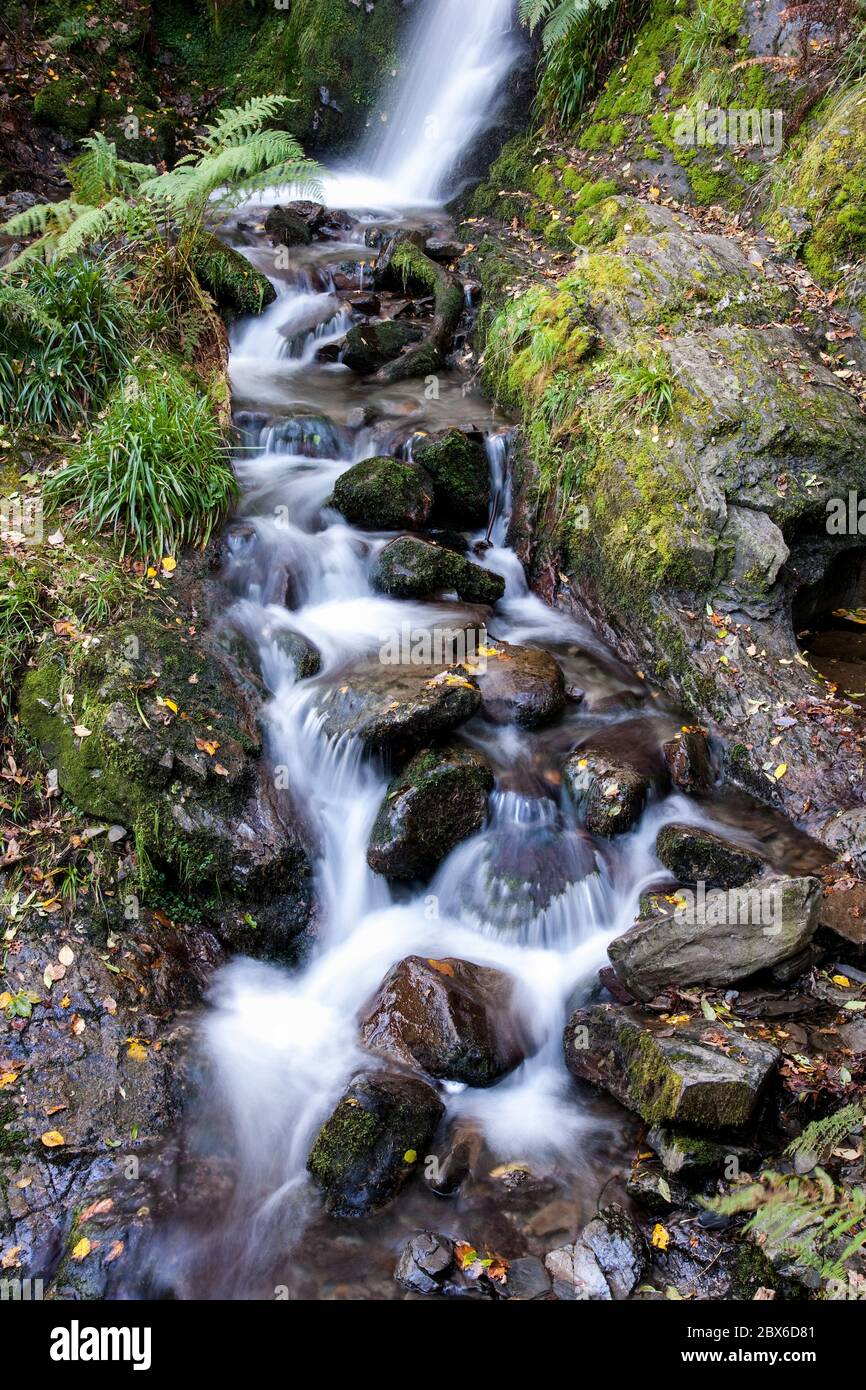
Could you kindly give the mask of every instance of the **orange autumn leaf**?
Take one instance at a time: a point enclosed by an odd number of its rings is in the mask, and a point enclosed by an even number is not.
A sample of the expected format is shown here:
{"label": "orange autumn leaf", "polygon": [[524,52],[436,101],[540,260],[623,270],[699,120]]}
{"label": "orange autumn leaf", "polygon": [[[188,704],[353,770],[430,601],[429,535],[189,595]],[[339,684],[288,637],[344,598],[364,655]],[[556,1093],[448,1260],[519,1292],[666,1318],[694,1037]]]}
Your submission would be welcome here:
{"label": "orange autumn leaf", "polygon": [[63,1146],[66,1142],[62,1133],[56,1130],[51,1130],[41,1134],[41,1142],[47,1148],[53,1148]]}

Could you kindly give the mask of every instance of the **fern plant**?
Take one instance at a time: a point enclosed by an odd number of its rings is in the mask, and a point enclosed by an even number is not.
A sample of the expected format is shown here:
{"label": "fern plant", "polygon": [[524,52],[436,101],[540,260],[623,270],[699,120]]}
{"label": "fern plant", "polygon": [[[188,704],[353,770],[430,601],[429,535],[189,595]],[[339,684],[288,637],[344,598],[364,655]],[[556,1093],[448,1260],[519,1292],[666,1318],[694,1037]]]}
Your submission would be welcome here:
{"label": "fern plant", "polygon": [[626,40],[636,29],[648,6],[648,0],[519,0],[519,16],[532,32],[541,26],[544,53],[538,100],[545,114],[562,127],[569,127],[574,122],[603,79],[606,71]]}
{"label": "fern plant", "polygon": [[56,203],[37,205],[13,217],[1,228],[7,235],[38,238],[11,264],[17,264],[23,257],[62,258],[123,232],[134,237],[157,238],[188,253],[207,220],[214,220],[240,201],[269,186],[292,185],[303,197],[320,195],[320,166],[306,159],[296,139],[285,131],[264,126],[275,119],[290,101],[284,96],[263,96],[221,111],[195,146],[172,170],[157,175],[152,166],[121,159],[114,144],[98,133],[83,140],[83,150],[66,169],[73,190],[69,198]]}

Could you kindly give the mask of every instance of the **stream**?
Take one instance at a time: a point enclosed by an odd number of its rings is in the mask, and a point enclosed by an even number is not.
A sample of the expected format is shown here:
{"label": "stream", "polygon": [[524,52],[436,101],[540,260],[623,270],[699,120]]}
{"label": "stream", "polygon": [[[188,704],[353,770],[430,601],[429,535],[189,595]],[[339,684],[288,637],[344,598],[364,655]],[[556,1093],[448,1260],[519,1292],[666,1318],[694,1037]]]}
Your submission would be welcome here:
{"label": "stream", "polygon": [[[675,793],[650,801],[636,830],[607,841],[588,836],[561,785],[562,760],[588,732],[621,723],[623,739],[658,745],[681,727],[679,714],[616,660],[587,625],[535,597],[510,542],[512,423],[485,401],[461,366],[438,372],[433,393],[423,378],[386,386],[358,377],[338,360],[341,341],[358,316],[346,300],[346,278],[363,291],[380,244],[397,229],[414,227],[446,240],[455,234],[444,207],[461,154],[496,116],[496,100],[518,55],[509,0],[439,0],[420,9],[388,128],[371,131],[353,168],[329,172],[323,201],[354,215],[342,237],[292,248],[278,271],[260,220],[264,208],[288,198],[284,189],[239,208],[224,233],[274,283],[278,296],[262,315],[233,328],[230,365],[235,417],[242,443],[234,462],[243,497],[226,535],[224,624],[256,645],[270,697],[263,714],[269,760],[286,781],[315,848],[316,941],[297,970],[238,957],[218,973],[198,1029],[198,1099],[187,1124],[189,1149],[211,1181],[163,1231],[154,1260],[159,1286],[190,1298],[373,1298],[403,1297],[392,1276],[398,1247],[417,1229],[439,1230],[490,1248],[544,1255],[553,1233],[590,1219],[600,1198],[622,1201],[639,1123],[613,1102],[579,1096],[562,1060],[562,1029],[570,1007],[596,992],[608,941],[632,924],[641,891],[666,880],[653,849],[659,826],[670,821],[724,825],[786,867],[801,851],[766,811],[727,791],[710,801]],[[419,1175],[387,1210],[359,1223],[326,1218],[305,1166],[315,1134],[364,1059],[356,1017],[394,963],[409,955],[455,957],[507,971],[517,982],[516,1001],[531,1030],[530,1056],[488,1090],[444,1082],[445,1119],[480,1134],[483,1147],[471,1181],[449,1200],[436,1195]],[[323,730],[327,692],[345,686],[407,626],[413,635],[480,623],[495,640],[544,649],[560,663],[568,689],[583,691],[552,724],[537,730],[490,723],[479,712],[451,737],[484,754],[496,777],[484,828],[454,849],[427,883],[392,885],[366,864],[369,833],[393,771],[387,758]],[[490,468],[491,514],[486,525],[464,531],[469,556],[505,580],[505,595],[491,612],[445,595],[430,603],[389,598],[370,586],[370,569],[392,535],[356,529],[327,505],[337,478],[358,461],[387,454],[409,458],[419,437],[453,427],[482,436]],[[322,653],[319,674],[299,681],[280,637],[301,634]]]}

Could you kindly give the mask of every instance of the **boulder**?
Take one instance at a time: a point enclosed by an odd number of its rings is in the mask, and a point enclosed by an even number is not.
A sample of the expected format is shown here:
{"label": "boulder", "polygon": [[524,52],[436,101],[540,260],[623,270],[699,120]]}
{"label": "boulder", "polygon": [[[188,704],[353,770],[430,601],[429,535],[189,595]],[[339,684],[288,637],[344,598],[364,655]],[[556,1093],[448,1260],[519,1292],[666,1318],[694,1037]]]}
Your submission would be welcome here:
{"label": "boulder", "polygon": [[592,834],[608,837],[631,830],[637,823],[643,811],[652,783],[646,769],[632,760],[628,752],[612,748],[606,736],[597,747],[591,739],[578,747],[567,759],[563,768],[564,784],[574,804],[582,816],[587,830]]}
{"label": "boulder", "polygon": [[264,227],[274,243],[286,246],[305,245],[310,243],[323,220],[324,210],[319,204],[305,201],[297,201],[284,206],[280,205],[272,207],[265,218]]}
{"label": "boulder", "polygon": [[565,680],[561,669],[555,659],[544,649],[514,645],[491,638],[484,651],[484,662],[473,671],[481,693],[482,712],[487,719],[496,724],[515,723],[525,728],[536,728],[551,721],[565,706]]}
{"label": "boulder", "polygon": [[780,1055],[776,1048],[740,1033],[730,1034],[708,1027],[706,1021],[694,1021],[673,1028],[656,1019],[646,1019],[639,1009],[618,1005],[600,1004],[573,1013],[566,1027],[564,1037],[566,1064],[575,1077],[604,1088],[653,1126],[667,1122],[709,1130],[740,1128],[749,1121]]}
{"label": "boulder", "polygon": [[389,878],[409,880],[429,874],[460,840],[467,838],[481,828],[486,816],[487,796],[493,785],[493,775],[485,759],[475,751],[462,747],[426,749],[416,755],[404,770],[394,778],[383,801],[372,830],[367,856],[369,867]]}
{"label": "boulder", "polygon": [[601,1209],[597,1216],[586,1226],[576,1241],[550,1252],[545,1263],[554,1280],[554,1289],[560,1298],[571,1300],[623,1300],[629,1297],[641,1279],[647,1266],[646,1244],[635,1223],[619,1204],[612,1204]]}
{"label": "boulder", "polygon": [[362,1013],[361,1037],[365,1047],[398,1063],[418,1067],[432,1077],[482,1087],[490,1086],[522,1061],[526,1050],[522,1028],[512,1003],[514,981],[504,972],[457,959],[430,960],[413,955],[397,963],[387,975],[375,997]]}
{"label": "boulder", "polygon": [[480,706],[480,691],[464,666],[390,665],[372,661],[352,669],[342,686],[332,686],[322,692],[319,708],[324,713],[323,732],[330,737],[350,735],[373,747],[401,752],[418,749],[424,743],[452,730],[472,716]]}
{"label": "boulder", "polygon": [[383,1071],[373,1071],[356,1074],[316,1138],[308,1159],[308,1169],[322,1190],[326,1208],[333,1216],[360,1217],[380,1209],[394,1198],[422,1161],[445,1108],[434,1089],[420,1078]]}
{"label": "boulder", "polygon": [[486,454],[482,446],[457,429],[450,429],[421,437],[414,442],[413,451],[414,460],[427,471],[433,480],[435,501],[434,515],[436,519],[465,529],[486,524],[490,505],[490,471]]}
{"label": "boulder", "polygon": [[647,1001],[669,988],[685,988],[698,984],[723,988],[782,961],[797,957],[812,939],[818,923],[820,884],[816,878],[777,878],[725,891],[700,892],[669,906],[668,915],[654,915],[638,923],[608,945],[608,954],[619,980],[636,998]]}
{"label": "boulder", "polygon": [[297,680],[307,679],[317,674],[321,667],[321,654],[315,644],[301,634],[291,630],[285,629],[274,636],[274,645],[279,652],[290,664]]}
{"label": "boulder", "polygon": [[501,577],[464,558],[453,550],[416,537],[404,536],[389,543],[379,555],[370,574],[370,581],[374,588],[397,598],[423,598],[445,591],[456,591],[460,598],[471,603],[495,604],[505,593],[505,581]]}
{"label": "boulder", "polygon": [[687,884],[704,883],[707,888],[731,888],[743,885],[764,867],[765,860],[758,852],[738,845],[705,828],[686,824],[668,824],[660,830],[656,843],[656,852],[663,865],[681,882]]}
{"label": "boulder", "polygon": [[662,744],[662,755],[667,766],[672,784],[679,790],[689,794],[706,792],[712,789],[715,778],[709,742],[705,731],[699,728],[683,727],[674,738]]}
{"label": "boulder", "polygon": [[411,530],[424,529],[430,517],[433,503],[433,485],[427,474],[417,466],[389,457],[366,459],[350,468],[337,479],[331,504],[352,524],[371,530]]}
{"label": "boulder", "polygon": [[418,329],[400,321],[382,321],[359,324],[350,329],[346,336],[346,345],[342,353],[343,364],[361,375],[368,375],[399,356],[403,349],[420,339],[422,335]]}
{"label": "boulder", "polygon": [[242,255],[227,245],[212,233],[200,232],[194,242],[191,255],[192,265],[199,283],[212,297],[227,321],[238,316],[258,314],[277,297],[272,283]]}
{"label": "boulder", "polygon": [[757,1150],[658,1125],[647,1134],[647,1143],[656,1152],[666,1173],[673,1175],[681,1174],[700,1179],[716,1173],[722,1173],[728,1166],[731,1159],[735,1159],[740,1169],[746,1173],[761,1159]]}
{"label": "boulder", "polygon": [[425,1294],[443,1293],[449,1276],[456,1272],[452,1241],[447,1237],[431,1232],[422,1232],[410,1238],[403,1248],[394,1273],[395,1280],[412,1293]]}

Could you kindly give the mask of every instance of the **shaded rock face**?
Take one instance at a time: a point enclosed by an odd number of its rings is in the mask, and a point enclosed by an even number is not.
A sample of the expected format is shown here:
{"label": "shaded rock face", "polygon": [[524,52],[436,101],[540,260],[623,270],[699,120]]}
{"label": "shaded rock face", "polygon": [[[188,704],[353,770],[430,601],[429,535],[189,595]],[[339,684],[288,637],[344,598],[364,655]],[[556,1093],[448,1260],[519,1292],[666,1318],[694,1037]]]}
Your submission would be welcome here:
{"label": "shaded rock face", "polygon": [[426,1152],[444,1109],[435,1090],[422,1079],[381,1070],[357,1074],[318,1134],[308,1160],[309,1170],[323,1192],[326,1209],[335,1216],[356,1217],[375,1212],[393,1199],[413,1173]]}
{"label": "shaded rock face", "polygon": [[370,576],[372,586],[396,598],[421,598],[445,591],[456,591],[459,597],[470,603],[495,604],[505,593],[505,580],[452,550],[415,537],[401,537],[386,546],[377,559]]}
{"label": "shaded rock face", "polygon": [[742,1170],[748,1172],[761,1157],[756,1150],[691,1134],[663,1127],[655,1127],[647,1134],[647,1142],[657,1154],[665,1171],[673,1176],[679,1174],[698,1179],[724,1170],[732,1157],[736,1158]]}
{"label": "shaded rock face", "polygon": [[663,865],[681,882],[689,884],[703,883],[709,888],[733,888],[744,884],[764,867],[764,860],[758,853],[739,846],[704,828],[682,824],[670,824],[663,827],[657,838],[656,852]]}
{"label": "shaded rock face", "polygon": [[821,883],[812,877],[795,879],[782,878],[708,895],[677,910],[642,921],[609,944],[608,955],[620,981],[637,998],[647,1002],[666,989],[701,984],[724,988],[761,970],[798,957],[811,940],[817,926]]}
{"label": "shaded rock face", "polygon": [[357,325],[346,334],[346,346],[342,354],[343,363],[352,370],[365,375],[373,373],[386,363],[398,357],[404,348],[421,338],[421,332],[412,326],[398,321],[384,321]]}
{"label": "shaded rock face", "polygon": [[457,843],[478,831],[485,821],[488,793],[493,787],[493,774],[483,757],[468,748],[456,747],[421,751],[391,783],[373,826],[367,857],[370,868],[390,878],[409,880],[429,874]]}
{"label": "shaded rock face", "polygon": [[111,642],[98,645],[83,657],[74,675],[75,697],[71,707],[61,701],[62,666],[49,658],[23,681],[20,703],[21,722],[56,772],[60,786],[80,809],[135,830],[149,856],[169,866],[183,882],[217,883],[244,897],[308,891],[309,864],[289,806],[277,791],[263,758],[251,685],[236,682],[221,657],[203,640],[179,637],[177,628],[146,615],[117,629]]}
{"label": "shaded rock face", "polygon": [[264,225],[273,242],[288,247],[309,244],[323,221],[324,209],[320,204],[300,201],[284,205],[274,205],[266,215]]}
{"label": "shaded rock face", "polygon": [[522,1061],[525,1053],[521,1026],[512,1005],[513,981],[506,973],[452,958],[439,961],[410,956],[393,967],[361,1019],[361,1037],[366,1048],[407,1065],[416,1066],[435,1078],[484,1087],[493,1084]]}
{"label": "shaded rock face", "polygon": [[484,525],[487,521],[490,502],[490,483],[489,466],[484,449],[460,431],[453,429],[425,436],[414,444],[413,458],[433,479],[435,500],[434,518],[446,524],[456,523],[463,527]]}
{"label": "shaded rock face", "polygon": [[646,1021],[638,1010],[616,1005],[600,1004],[573,1014],[566,1027],[564,1037],[566,1064],[574,1076],[604,1088],[652,1125],[668,1122],[712,1130],[743,1127],[749,1120],[780,1055],[776,1049],[738,1033],[726,1051],[715,1044],[707,1024],[695,1022],[667,1030],[657,1021]]}
{"label": "shaded rock face", "polygon": [[343,687],[331,687],[323,694],[319,707],[324,713],[323,731],[330,737],[348,734],[373,747],[405,752],[455,728],[473,715],[480,706],[480,693],[474,681],[462,666],[391,666],[370,662],[353,669]]}
{"label": "shaded rock face", "polygon": [[625,1300],[635,1290],[648,1264],[645,1242],[636,1224],[619,1205],[611,1204],[600,1211],[597,1217],[586,1226],[576,1241],[552,1251],[546,1257],[545,1264],[554,1281],[554,1291],[558,1298],[569,1300]]}
{"label": "shaded rock face", "polygon": [[392,458],[382,457],[365,460],[349,469],[337,479],[331,504],[352,524],[371,530],[422,530],[429,521],[433,504],[433,484],[422,469]]}
{"label": "shaded rock face", "polygon": [[549,653],[539,648],[519,646],[492,639],[485,650],[485,666],[473,671],[481,692],[482,712],[487,719],[496,724],[514,723],[524,728],[537,728],[551,721],[566,706],[565,681],[561,668]]}

